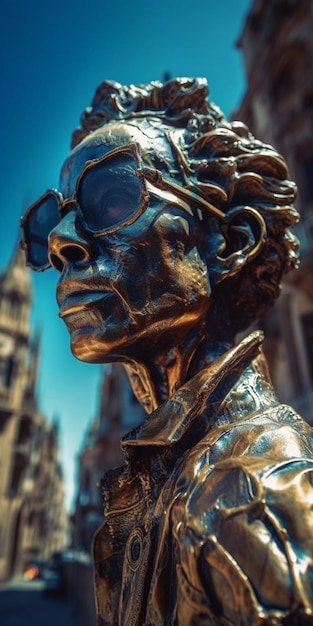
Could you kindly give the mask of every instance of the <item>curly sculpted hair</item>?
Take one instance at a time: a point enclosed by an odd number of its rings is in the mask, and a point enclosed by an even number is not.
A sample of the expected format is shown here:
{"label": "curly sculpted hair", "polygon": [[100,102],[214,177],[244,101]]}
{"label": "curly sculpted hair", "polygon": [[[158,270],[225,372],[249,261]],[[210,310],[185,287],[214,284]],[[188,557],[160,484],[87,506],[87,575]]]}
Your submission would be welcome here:
{"label": "curly sculpted hair", "polygon": [[90,133],[110,122],[148,119],[157,120],[166,129],[175,131],[166,133],[179,164],[184,184],[212,203],[226,214],[232,209],[248,206],[259,212],[265,222],[267,234],[266,240],[258,255],[243,266],[240,272],[224,280],[217,288],[227,294],[227,305],[232,308],[235,332],[243,330],[260,318],[279,294],[283,274],[298,265],[298,241],[289,229],[298,222],[298,214],[293,205],[296,193],[296,186],[289,178],[288,169],[284,159],[270,146],[256,140],[245,125],[239,121],[228,122],[220,110],[209,100],[207,80],[201,78],[181,78],[171,80],[165,84],[156,81],[143,85],[124,86],[112,81],[104,81],[97,90],[91,105],[82,115],[80,128],[73,132],[72,148],[76,146]]}

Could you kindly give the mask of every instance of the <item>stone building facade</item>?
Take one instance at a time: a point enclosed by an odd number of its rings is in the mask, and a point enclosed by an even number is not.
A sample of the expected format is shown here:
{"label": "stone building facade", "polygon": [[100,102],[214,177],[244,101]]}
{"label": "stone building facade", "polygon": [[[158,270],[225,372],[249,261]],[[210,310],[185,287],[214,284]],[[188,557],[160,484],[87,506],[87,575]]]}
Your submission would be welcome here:
{"label": "stone building facade", "polygon": [[253,0],[238,45],[242,50],[247,78],[247,90],[242,102],[234,117],[247,123],[252,132],[259,138],[275,146],[284,156],[288,164],[292,178],[297,182],[299,192],[296,206],[301,216],[297,234],[301,245],[301,268],[289,274],[286,279],[282,293],[275,307],[264,320],[266,335],[265,349],[270,366],[273,382],[280,400],[291,403],[309,422],[313,423],[313,79],[313,2],[308,0]]}
{"label": "stone building facade", "polygon": [[103,505],[101,491],[97,484],[106,470],[122,465],[124,457],[120,447],[120,440],[123,435],[128,432],[144,419],[146,413],[133,394],[126,374],[123,367],[119,362],[105,367],[100,395],[100,409],[98,415],[89,428],[83,442],[81,451],[78,458],[78,488],[73,519],[72,534],[74,548],[90,553],[92,538],[95,531],[103,521]]}
{"label": "stone building facade", "polygon": [[58,457],[58,428],[56,424],[50,425],[38,409],[36,395],[39,352],[39,340],[32,338],[29,322],[32,299],[32,292],[29,272],[25,265],[23,251],[17,250],[8,266],[0,276],[0,513],[0,580],[5,580],[24,571],[27,565],[39,557],[47,559],[53,551],[62,550],[66,538],[67,518],[64,503],[64,493],[63,478]]}

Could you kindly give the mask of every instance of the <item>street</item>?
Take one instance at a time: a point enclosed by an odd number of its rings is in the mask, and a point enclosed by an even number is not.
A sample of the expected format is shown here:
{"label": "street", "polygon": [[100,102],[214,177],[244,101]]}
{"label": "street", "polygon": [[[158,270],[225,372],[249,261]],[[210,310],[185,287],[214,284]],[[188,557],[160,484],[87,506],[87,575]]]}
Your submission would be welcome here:
{"label": "street", "polygon": [[48,595],[43,592],[43,585],[42,581],[25,581],[22,579],[16,579],[0,587],[0,620],[1,626],[19,626],[22,624],[26,626],[73,626],[79,622],[76,616],[74,620],[73,610],[66,599],[53,595]]}

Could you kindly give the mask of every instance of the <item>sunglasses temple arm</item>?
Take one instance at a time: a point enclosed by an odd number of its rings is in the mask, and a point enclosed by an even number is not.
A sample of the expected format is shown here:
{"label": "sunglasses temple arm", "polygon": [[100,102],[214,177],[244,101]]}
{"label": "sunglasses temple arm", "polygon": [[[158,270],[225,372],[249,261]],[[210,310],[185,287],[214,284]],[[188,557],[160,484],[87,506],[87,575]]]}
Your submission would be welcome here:
{"label": "sunglasses temple arm", "polygon": [[142,170],[143,176],[156,187],[158,188],[176,192],[177,196],[181,197],[187,201],[199,204],[207,209],[210,213],[214,215],[223,221],[225,221],[226,217],[224,213],[212,204],[208,202],[200,196],[188,189],[186,189],[173,182],[163,178],[162,173],[158,170],[152,168],[148,168],[144,167]]}

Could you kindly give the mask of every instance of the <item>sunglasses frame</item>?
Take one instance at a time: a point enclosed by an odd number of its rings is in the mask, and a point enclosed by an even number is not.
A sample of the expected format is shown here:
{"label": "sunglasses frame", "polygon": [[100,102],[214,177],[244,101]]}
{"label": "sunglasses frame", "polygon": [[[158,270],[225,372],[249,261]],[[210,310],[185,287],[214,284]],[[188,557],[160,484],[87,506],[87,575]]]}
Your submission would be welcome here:
{"label": "sunglasses frame", "polygon": [[29,247],[27,240],[28,239],[25,235],[29,218],[36,208],[43,203],[43,201],[51,195],[55,197],[58,208],[60,207],[60,204],[63,198],[62,194],[58,190],[54,189],[48,189],[43,195],[28,208],[25,214],[21,217],[20,221],[20,225],[23,232],[24,237],[20,242],[20,247],[24,250],[26,258],[26,265],[35,271],[39,272],[44,271],[50,267],[52,267],[47,255],[47,264],[39,266],[32,264],[29,258],[29,253],[28,255]]}
{"label": "sunglasses frame", "polygon": [[[146,209],[150,201],[150,195],[146,187],[144,176],[142,174],[142,163],[139,151],[139,144],[132,143],[128,145],[116,148],[97,160],[93,160],[86,163],[83,170],[76,181],[75,190],[73,197],[62,202],[59,211],[62,218],[71,210],[75,208],[85,229],[96,238],[112,233],[125,227],[135,222]],[[88,223],[84,214],[84,210],[78,201],[79,188],[81,183],[87,172],[100,166],[107,161],[109,161],[120,153],[125,154],[131,154],[135,159],[137,166],[135,173],[140,185],[141,200],[138,208],[132,216],[111,227],[99,230],[93,229]]]}
{"label": "sunglasses frame", "polygon": [[[198,209],[204,209],[225,222],[225,214],[205,199],[191,190],[171,181],[164,177],[161,171],[155,168],[143,165],[142,158],[140,154],[140,145],[136,143],[131,143],[126,146],[120,146],[111,151],[100,158],[86,162],[83,170],[76,181],[75,190],[72,198],[64,200],[63,195],[57,189],[49,189],[35,202],[28,208],[25,214],[21,219],[21,227],[25,238],[21,242],[21,246],[26,252],[27,265],[36,271],[44,271],[51,266],[47,256],[47,264],[40,266],[35,266],[29,261],[28,254],[29,247],[25,235],[28,221],[31,215],[47,197],[53,195],[56,200],[61,221],[70,210],[76,209],[83,226],[87,232],[96,238],[115,232],[133,223],[143,214],[150,202],[150,194],[146,185],[146,180],[153,186],[159,189],[172,192],[179,198]],[[106,228],[100,231],[91,229],[84,215],[83,209],[78,201],[79,189],[82,180],[88,171],[100,165],[120,153],[129,153],[134,157],[138,167],[135,174],[139,180],[141,195],[141,200],[138,208],[132,216],[112,227]]]}

